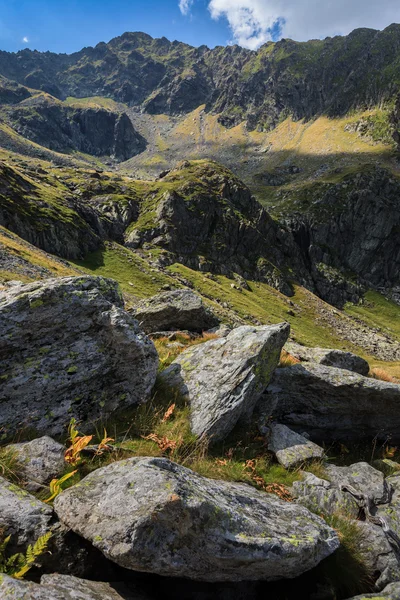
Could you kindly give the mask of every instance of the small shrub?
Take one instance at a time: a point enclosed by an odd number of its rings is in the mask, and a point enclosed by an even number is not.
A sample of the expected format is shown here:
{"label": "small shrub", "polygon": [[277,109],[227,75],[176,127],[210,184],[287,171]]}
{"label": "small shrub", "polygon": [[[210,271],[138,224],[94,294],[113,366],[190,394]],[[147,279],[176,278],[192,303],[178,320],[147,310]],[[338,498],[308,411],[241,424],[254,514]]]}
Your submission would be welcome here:
{"label": "small shrub", "polygon": [[0,448],[0,475],[13,482],[17,484],[20,480],[20,475],[22,466],[18,459],[18,454],[13,450],[8,447],[3,447],[5,448]]}

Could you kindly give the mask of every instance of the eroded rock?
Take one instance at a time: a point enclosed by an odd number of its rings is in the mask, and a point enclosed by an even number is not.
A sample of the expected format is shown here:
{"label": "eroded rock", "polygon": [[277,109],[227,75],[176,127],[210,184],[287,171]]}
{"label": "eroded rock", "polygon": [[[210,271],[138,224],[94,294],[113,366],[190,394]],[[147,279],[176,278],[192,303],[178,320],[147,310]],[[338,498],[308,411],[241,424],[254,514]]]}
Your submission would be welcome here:
{"label": "eroded rock", "polygon": [[58,478],[64,470],[66,464],[64,459],[65,447],[48,436],[45,436],[29,442],[21,443],[8,446],[9,450],[14,453],[19,464],[19,476],[23,479],[25,488],[29,491],[35,492],[39,490],[54,478]]}
{"label": "eroded rock", "polygon": [[97,470],[56,498],[55,509],[62,522],[99,548],[107,558],[128,569],[206,581],[270,580],[295,577],[312,568],[338,548],[339,543],[336,533],[318,517],[299,505],[285,502],[273,495],[260,492],[247,485],[206,479],[183,467],[162,458],[131,458]]}
{"label": "eroded rock", "polygon": [[377,436],[386,439],[399,440],[400,422],[400,385],[364,377],[346,370],[310,363],[276,370],[268,389],[259,404],[260,413],[266,417],[271,416],[278,421],[301,432],[307,431],[314,440],[328,442],[334,440],[363,440]]}
{"label": "eroded rock", "polygon": [[123,302],[116,282],[99,277],[83,276],[47,280],[25,285],[18,285],[2,290],[0,300],[0,370],[2,374],[0,385],[0,427],[9,435],[28,427],[46,435],[60,435],[73,417],[82,422],[92,422],[101,417],[105,417],[117,408],[122,409],[145,401],[154,385],[158,363],[158,358],[154,345],[141,331],[137,323],[123,308]]}
{"label": "eroded rock", "polygon": [[[24,581],[17,580],[5,575],[0,575],[0,589],[1,597],[10,600],[134,600],[134,596],[128,595],[121,596],[110,584],[90,581],[79,579],[75,577],[59,575],[51,575],[43,576],[40,584]],[[141,600],[138,596],[136,600]]]}
{"label": "eroded rock", "polygon": [[139,321],[140,325],[146,333],[151,333],[161,331],[167,331],[186,330],[200,333],[217,326],[219,322],[217,318],[203,302],[202,298],[190,290],[175,290],[161,293],[151,298],[142,301],[134,310],[135,318]]}
{"label": "eroded rock", "polygon": [[279,463],[287,469],[293,468],[311,459],[321,459],[324,455],[324,449],[282,424],[273,423],[269,426],[268,445],[268,449],[274,453]]}
{"label": "eroded rock", "polygon": [[368,362],[362,358],[352,353],[335,349],[313,348],[309,348],[293,342],[285,344],[285,350],[302,362],[310,362],[352,371],[362,375],[367,376],[370,370]]}
{"label": "eroded rock", "polygon": [[163,380],[189,398],[191,409],[191,426],[193,433],[199,436],[205,435],[215,442],[224,439],[239,421],[248,421],[258,400],[270,381],[273,371],[277,367],[282,347],[288,337],[290,328],[288,324],[257,327],[244,326],[235,329],[225,337],[213,340],[190,348],[181,353],[171,366],[163,372]]}

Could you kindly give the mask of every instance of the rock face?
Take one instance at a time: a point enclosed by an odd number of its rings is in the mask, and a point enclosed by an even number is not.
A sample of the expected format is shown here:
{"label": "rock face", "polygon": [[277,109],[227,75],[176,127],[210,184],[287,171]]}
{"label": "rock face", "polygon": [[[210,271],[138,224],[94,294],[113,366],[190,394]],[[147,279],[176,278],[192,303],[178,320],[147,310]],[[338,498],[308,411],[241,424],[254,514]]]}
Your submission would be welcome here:
{"label": "rock face", "polygon": [[114,411],[146,401],[155,381],[158,364],[158,358],[154,345],[140,330],[137,322],[123,310],[123,302],[115,282],[99,277],[84,276],[76,278],[51,279],[33,284],[12,286],[3,292],[0,302],[0,329],[2,333],[0,344],[0,368],[2,375],[0,386],[0,398],[1,406],[0,425],[9,436],[27,426],[41,433],[56,435],[62,433],[72,417],[84,422],[91,422]]}
{"label": "rock face", "polygon": [[16,580],[6,575],[0,575],[0,589],[1,597],[11,600],[134,600],[133,596],[122,596],[114,589],[109,584],[84,580],[75,577],[59,575],[43,576],[41,581],[41,585],[30,582]]}
{"label": "rock face", "polygon": [[183,467],[161,458],[132,458],[95,471],[78,484],[67,490],[55,499],[55,509],[60,519],[80,535],[89,540],[109,558],[121,566],[135,570],[206,581],[271,580],[294,577],[310,569],[335,550],[339,544],[336,533],[319,518],[298,505],[283,502],[275,496],[256,491],[247,485],[208,480]]}
{"label": "rock face", "polygon": [[191,163],[187,161],[179,165],[161,180],[171,188],[143,203],[139,219],[128,228],[125,237],[126,245],[133,248],[154,246],[168,251],[169,262],[179,262],[193,269],[227,275],[233,278],[238,275],[246,279],[253,279],[265,281],[287,295],[294,295],[284,268],[288,263],[302,280],[312,283],[304,263],[299,257],[298,249],[292,237],[278,225],[252,196],[249,189],[227,169],[213,162]]}
{"label": "rock face", "polygon": [[274,452],[279,463],[287,469],[296,467],[311,459],[321,459],[324,455],[324,450],[320,447],[304,437],[293,431],[284,425],[274,423],[270,425],[268,438],[268,450]]}
{"label": "rock face", "polygon": [[266,416],[273,416],[277,420],[299,431],[307,431],[313,439],[326,441],[335,440],[363,440],[367,437],[372,438],[376,435],[385,439],[390,435],[393,442],[399,438],[400,424],[400,385],[367,378],[349,371],[315,364],[307,364],[307,366],[297,365],[282,369],[277,369],[265,395],[260,403],[260,412]]}
{"label": "rock face", "polygon": [[28,100],[7,109],[7,120],[18,133],[39,144],[57,152],[67,152],[73,150],[97,156],[111,156],[121,161],[125,161],[146,149],[146,141],[134,128],[127,114],[100,108],[86,108],[65,106],[59,102],[44,96],[39,96]]}
{"label": "rock face", "polygon": [[281,350],[289,334],[290,328],[288,324],[259,327],[244,326],[235,329],[224,338],[213,340],[190,348],[181,353],[173,364],[163,372],[162,377],[170,386],[179,389],[181,393],[189,398],[191,410],[191,426],[193,433],[199,436],[205,435],[213,442],[223,440],[239,421],[246,422],[251,416],[256,403],[267,386],[279,361]]}
{"label": "rock face", "polygon": [[292,342],[285,344],[285,349],[292,355],[297,358],[302,362],[310,362],[352,371],[367,377],[370,369],[368,362],[360,357],[349,352],[334,349],[314,348],[309,348]]}
{"label": "rock face", "polygon": [[[154,39],[143,33],[128,32],[106,44],[101,42],[94,48],[86,48],[72,55],[34,52],[26,48],[17,54],[4,52],[0,53],[0,73],[5,76],[31,88],[40,89],[60,98],[71,96],[85,97],[101,95],[137,106],[150,113],[180,114],[191,111],[202,104],[207,104],[209,110],[221,115],[219,120],[229,128],[247,119],[248,129],[268,129],[277,123],[282,112],[293,114],[294,119],[310,118],[318,114],[341,115],[355,106],[378,105],[393,96],[396,89],[392,74],[397,67],[400,27],[394,24],[381,32],[365,28],[356,30],[347,36],[326,39],[316,46],[315,42],[297,43],[289,39],[283,39],[267,49],[263,46],[256,53],[238,46],[219,47],[211,50],[204,46],[196,48],[164,38]],[[371,77],[371,73],[380,73],[381,77]],[[343,81],[344,85],[338,89],[337,81]]]}
{"label": "rock face", "polygon": [[141,327],[146,333],[150,333],[160,331],[167,331],[186,330],[200,333],[217,326],[219,321],[205,305],[200,297],[190,290],[175,290],[161,293],[140,303],[134,310],[134,314]]}
{"label": "rock face", "polygon": [[39,491],[44,485],[49,484],[52,479],[60,476],[65,468],[65,461],[64,459],[65,447],[48,436],[47,436],[28,442],[10,445],[8,448],[16,455],[21,470],[20,475],[24,482],[24,486],[28,491],[35,492]]}

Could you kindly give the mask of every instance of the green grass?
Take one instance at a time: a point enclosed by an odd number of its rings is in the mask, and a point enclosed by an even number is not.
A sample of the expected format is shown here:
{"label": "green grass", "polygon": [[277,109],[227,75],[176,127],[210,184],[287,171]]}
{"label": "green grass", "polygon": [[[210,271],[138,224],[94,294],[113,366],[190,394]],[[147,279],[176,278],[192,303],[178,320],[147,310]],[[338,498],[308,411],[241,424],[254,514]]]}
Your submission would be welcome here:
{"label": "green grass", "polygon": [[100,96],[95,96],[91,97],[81,98],[71,97],[67,97],[63,104],[74,107],[91,108],[103,108],[114,111],[120,111],[124,108],[127,108],[127,106],[112,99]]}
{"label": "green grass", "polygon": [[78,267],[85,272],[115,279],[120,284],[121,288],[126,294],[140,298],[148,297],[159,293],[162,286],[166,284],[176,284],[171,278],[156,271],[152,271],[151,268],[146,261],[130,250],[115,243],[106,243],[104,248],[90,254],[83,260],[70,261],[71,264]]}

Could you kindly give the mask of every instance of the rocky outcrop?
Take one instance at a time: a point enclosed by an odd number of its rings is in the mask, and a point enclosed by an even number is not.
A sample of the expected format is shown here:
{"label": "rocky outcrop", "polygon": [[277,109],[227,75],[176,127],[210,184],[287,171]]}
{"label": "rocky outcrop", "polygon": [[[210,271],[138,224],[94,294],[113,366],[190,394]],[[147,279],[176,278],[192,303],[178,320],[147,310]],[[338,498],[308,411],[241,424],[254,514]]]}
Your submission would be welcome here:
{"label": "rocky outcrop", "polygon": [[321,459],[324,455],[324,449],[315,444],[303,436],[291,430],[284,425],[273,423],[268,427],[267,436],[269,450],[274,453],[279,463],[287,469],[295,468],[310,460],[316,460]]}
{"label": "rocky outcrop", "polygon": [[127,114],[101,108],[82,108],[66,106],[59,102],[46,96],[42,95],[30,99],[6,110],[7,120],[19,134],[39,144],[57,152],[67,152],[73,150],[97,156],[110,156],[120,161],[125,161],[145,150],[146,146],[146,141],[134,128]]}
{"label": "rocky outcrop", "polygon": [[132,310],[135,317],[139,322],[141,327],[146,333],[150,333],[164,331],[170,331],[185,330],[193,332],[201,333],[218,325],[219,320],[204,303],[201,297],[190,290],[176,290],[164,292],[143,301]]}
{"label": "rocky outcrop", "polygon": [[293,295],[288,268],[292,268],[302,281],[312,286],[312,282],[292,237],[278,225],[252,196],[249,189],[227,169],[213,162],[191,162],[185,161],[162,179],[162,184],[170,184],[164,193],[162,186],[159,193],[149,195],[142,204],[139,219],[126,230],[125,245],[134,248],[162,248],[169,253],[161,259],[165,262],[179,262],[193,269],[223,274],[233,278],[239,274],[242,278],[265,281],[286,295]]}
{"label": "rocky outcrop", "polygon": [[319,518],[300,506],[282,501],[275,496],[256,491],[250,486],[206,479],[183,467],[161,458],[132,458],[95,471],[78,484],[58,496],[55,502],[55,509],[60,519],[77,533],[90,541],[114,562],[128,569],[206,581],[270,580],[294,577],[310,569],[335,550],[339,544],[336,533]]}
{"label": "rocky outcrop", "polygon": [[293,342],[290,342],[285,345],[285,350],[293,356],[302,362],[308,362],[315,363],[347,370],[358,373],[364,376],[368,375],[370,370],[368,362],[360,357],[351,353],[335,349],[313,348],[302,346]]}
{"label": "rocky outcrop", "polygon": [[53,279],[26,285],[15,285],[2,291],[0,305],[0,327],[2,334],[0,345],[0,360],[1,368],[0,397],[1,407],[0,424],[4,433],[9,436],[28,427],[44,434],[60,435],[73,417],[82,422],[90,423],[115,411],[146,401],[154,384],[158,365],[158,357],[153,344],[140,330],[137,322],[123,310],[123,301],[116,282],[99,277],[83,276],[76,278]]}
{"label": "rocky outcrop", "polygon": [[304,257],[312,266],[317,291],[321,297],[334,304],[340,305],[344,302],[336,302],[332,290],[335,277],[330,277],[330,272],[347,274],[348,285],[352,286],[357,278],[366,286],[391,290],[399,285],[398,273],[400,266],[400,239],[398,234],[400,225],[399,207],[400,183],[388,170],[378,167],[372,167],[345,176],[336,184],[322,186],[316,182],[314,190],[308,189],[309,201],[307,207],[302,206],[299,215],[294,208],[291,225]]}
{"label": "rocky outcrop", "polygon": [[225,337],[213,340],[190,348],[182,352],[171,366],[162,373],[163,381],[189,399],[191,411],[191,430],[198,436],[206,436],[212,442],[221,441],[230,433],[237,423],[249,421],[256,403],[267,386],[279,361],[281,350],[289,334],[289,324],[281,324],[272,326],[256,327],[243,326],[235,329]]}
{"label": "rocky outcrop", "polygon": [[40,585],[36,583],[16,580],[6,575],[0,575],[0,592],[2,596],[8,600],[126,600],[133,599],[133,596],[122,596],[109,584],[79,579],[71,576],[55,575],[51,575],[43,576]]}
{"label": "rocky outcrop", "polygon": [[304,473],[302,481],[293,483],[293,492],[298,502],[319,514],[332,515],[344,519],[354,519],[353,524],[356,530],[358,553],[368,573],[373,574],[376,589],[380,590],[390,583],[400,579],[400,559],[396,537],[399,533],[398,521],[399,509],[389,478],[385,480],[383,475],[366,463],[357,463],[348,467],[326,466],[324,479],[320,479],[309,473]]}
{"label": "rocky outcrop", "polygon": [[259,406],[261,413],[267,417],[272,416],[279,421],[300,432],[307,431],[313,439],[326,442],[334,440],[363,440],[377,436],[383,439],[390,439],[394,442],[399,439],[400,423],[399,407],[400,403],[400,385],[364,377],[346,370],[309,363],[276,370],[273,378]]}
{"label": "rocky outcrop", "polygon": [[27,442],[9,445],[8,449],[14,456],[18,464],[18,473],[24,484],[24,488],[32,492],[38,492],[53,479],[60,477],[65,469],[66,464],[64,459],[65,447],[48,436],[43,437]]}

